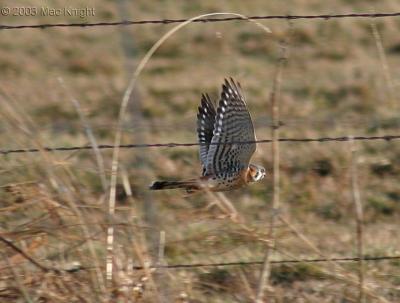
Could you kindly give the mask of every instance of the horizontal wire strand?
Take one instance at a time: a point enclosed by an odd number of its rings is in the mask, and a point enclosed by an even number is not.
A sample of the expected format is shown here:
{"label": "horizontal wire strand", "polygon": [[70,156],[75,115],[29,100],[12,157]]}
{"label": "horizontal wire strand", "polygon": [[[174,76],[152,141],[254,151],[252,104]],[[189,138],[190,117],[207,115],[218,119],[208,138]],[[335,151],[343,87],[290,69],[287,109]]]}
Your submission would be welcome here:
{"label": "horizontal wire strand", "polygon": [[[354,13],[332,14],[306,15],[274,15],[254,16],[250,16],[244,19],[239,17],[213,18],[205,18],[192,21],[198,23],[223,22],[232,21],[255,20],[284,19],[290,20],[307,19],[323,19],[325,20],[341,18],[374,18],[393,17],[400,16],[400,12],[393,12],[391,13]],[[177,23],[182,23],[187,21],[190,19],[162,19],[160,20],[138,20],[140,21],[125,20],[113,22],[76,23],[51,23],[31,25],[27,24],[10,25],[0,24],[0,30],[27,29],[27,28],[36,29],[42,29],[58,27],[79,27],[84,28],[102,26],[126,26],[133,25],[156,24],[161,24],[165,25]]]}
{"label": "horizontal wire strand", "polygon": [[[280,138],[279,142],[301,142],[305,143],[310,142],[331,142],[335,141],[340,142],[344,142],[352,140],[359,141],[373,141],[380,140],[391,141],[400,139],[400,135],[385,135],[381,136],[352,136],[330,137],[308,138]],[[158,148],[165,147],[169,148],[182,147],[188,147],[204,145],[224,145],[243,144],[266,143],[271,143],[272,139],[262,139],[264,140],[248,141],[240,141],[215,143],[173,143],[175,142],[167,143],[163,143],[123,144],[118,147],[127,149],[134,148]],[[58,151],[88,150],[93,148],[89,145],[84,146],[73,146],[69,147],[65,146],[59,147],[44,147],[43,150],[51,152]],[[41,150],[37,148],[24,148],[20,149],[0,149],[0,154],[7,155],[17,153],[35,153]],[[100,149],[110,149],[114,148],[114,145],[106,144],[101,144],[97,147]]]}
{"label": "horizontal wire strand", "polygon": [[[237,261],[235,262],[207,263],[178,264],[150,266],[133,266],[132,269],[135,270],[142,270],[146,268],[155,269],[159,268],[170,269],[190,269],[210,267],[218,267],[241,266],[251,266],[262,265],[262,261]],[[285,264],[312,263],[337,262],[358,262],[360,258],[356,257],[339,257],[335,258],[329,258],[307,259],[281,260],[270,261],[273,265]],[[400,255],[387,256],[370,256],[372,257],[365,256],[362,260],[369,262],[378,262],[383,261],[398,260],[400,259]],[[70,269],[50,268],[46,269],[46,271],[64,272],[73,273],[81,271],[96,269],[92,266],[77,266]],[[0,269],[5,271],[6,267],[0,268]]]}
{"label": "horizontal wire strand", "polygon": [[[264,261],[239,261],[235,262],[208,263],[179,264],[164,265],[152,266],[148,268],[166,268],[170,269],[193,268],[209,267],[230,266],[239,266],[258,265],[262,265]],[[337,258],[329,258],[307,259],[281,260],[270,261],[273,264],[282,264],[305,263],[311,263],[336,262],[357,262],[361,259],[357,257],[339,257]],[[400,259],[400,255],[395,255],[391,256],[370,256],[372,257],[364,256],[362,259],[365,261],[374,261],[395,260]],[[134,266],[133,269],[138,270],[144,269],[146,267],[140,266]]]}

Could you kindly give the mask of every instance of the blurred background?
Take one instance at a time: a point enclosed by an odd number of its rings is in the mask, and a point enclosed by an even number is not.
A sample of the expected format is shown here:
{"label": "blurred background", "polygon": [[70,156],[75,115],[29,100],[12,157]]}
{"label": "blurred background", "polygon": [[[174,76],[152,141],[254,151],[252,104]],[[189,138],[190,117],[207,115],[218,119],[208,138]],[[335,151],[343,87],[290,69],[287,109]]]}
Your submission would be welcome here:
{"label": "blurred background", "polygon": [[[280,136],[292,138],[395,135],[399,133],[400,19],[390,18],[259,20],[273,32],[267,34],[251,22],[241,21],[189,24],[166,41],[149,61],[140,76],[123,121],[123,143],[141,143],[196,142],[196,113],[202,92],[218,98],[224,78],[231,76],[241,83],[255,126],[258,139],[271,139],[270,95],[282,43],[287,47],[287,62],[283,68],[280,98]],[[201,194],[190,196],[178,191],[150,192],[146,189],[153,180],[191,178],[201,173],[197,147],[121,149],[119,160],[116,213],[111,219],[115,225],[113,298],[118,302],[253,302],[257,289],[261,266],[203,267],[149,270],[133,270],[132,266],[151,264],[189,264],[262,260],[265,251],[272,200],[271,144],[260,144],[252,161],[262,164],[270,172],[263,181],[222,196],[211,197]],[[9,154],[0,156],[0,236],[18,247],[43,266],[65,269],[67,273],[56,274],[30,262],[4,241],[0,247],[0,301],[31,302],[99,302],[105,299],[106,234],[112,150],[90,150]],[[0,30],[0,148],[9,149],[90,145],[94,136],[98,145],[114,143],[121,100],[136,66],[153,44],[175,25],[147,24],[147,25]],[[356,223],[351,180],[351,148],[349,142],[303,143],[280,143],[281,213],[287,223],[277,221],[276,244],[271,260],[287,260],[357,256]],[[250,16],[261,15],[400,12],[400,4],[395,0],[369,1],[217,1],[101,1],[83,3],[79,1],[25,1],[23,5],[4,0],[0,5],[19,15],[0,16],[1,25],[56,23],[107,22],[127,20],[184,19],[211,12],[233,12]],[[368,256],[399,255],[400,166],[400,147],[397,141],[359,141],[355,144],[359,188],[364,211],[364,254]],[[273,302],[357,302],[357,263],[326,263],[274,264],[265,296]],[[400,260],[365,263],[366,302],[398,302],[400,298]],[[91,16],[47,16],[44,9],[94,8]],[[38,12],[32,16],[17,7],[36,7]],[[236,210],[226,209],[229,202]]]}

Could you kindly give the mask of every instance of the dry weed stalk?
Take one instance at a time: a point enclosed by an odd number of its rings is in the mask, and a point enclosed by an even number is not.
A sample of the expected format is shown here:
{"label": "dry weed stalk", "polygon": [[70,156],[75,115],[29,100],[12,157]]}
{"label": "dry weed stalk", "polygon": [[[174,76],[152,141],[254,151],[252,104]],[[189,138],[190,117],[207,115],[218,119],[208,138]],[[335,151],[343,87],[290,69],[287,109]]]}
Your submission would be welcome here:
{"label": "dry weed stalk", "polygon": [[[16,252],[25,259],[38,268],[45,272],[52,271],[57,271],[56,269],[48,267],[42,264],[29,255],[23,250],[14,244],[10,241],[1,236],[0,237],[0,241],[4,243],[5,245],[9,247]],[[9,260],[8,257],[7,260]]]}
{"label": "dry weed stalk", "polygon": [[357,252],[359,259],[358,263],[359,287],[359,293],[358,302],[361,303],[365,302],[364,285],[364,273],[365,269],[363,257],[364,257],[363,228],[363,210],[360,192],[359,185],[358,171],[357,162],[358,160],[357,149],[353,140],[349,141],[350,146],[351,160],[351,184],[353,201],[355,209],[356,223]]}
{"label": "dry weed stalk", "polygon": [[[128,253],[136,256],[145,271],[144,276],[144,280],[141,282],[147,281],[150,287],[154,292],[154,298],[160,299],[159,293],[157,285],[154,278],[155,268],[150,268],[149,253],[145,235],[142,222],[138,216],[137,204],[135,202],[132,196],[132,190],[127,171],[124,166],[122,166],[121,173],[122,183],[130,205],[129,209],[123,217],[124,220],[129,221],[133,221],[137,224],[127,224],[130,229],[128,233],[130,239],[129,243],[133,244]],[[136,285],[133,289],[135,295],[144,295],[145,288],[142,282],[142,286]],[[129,269],[133,271],[133,266]]]}
{"label": "dry weed stalk", "polygon": [[375,40],[375,43],[377,48],[379,59],[381,64],[385,82],[387,87],[387,92],[391,106],[396,107],[397,107],[397,103],[395,99],[395,86],[392,79],[388,63],[387,58],[383,45],[381,36],[377,27],[376,23],[372,21],[370,24],[373,36]]}
{"label": "dry weed stalk", "polygon": [[272,117],[272,150],[273,172],[273,196],[272,211],[271,215],[268,235],[270,240],[266,247],[262,270],[260,275],[256,299],[255,302],[259,303],[263,302],[264,291],[269,279],[271,268],[270,260],[271,252],[275,246],[275,226],[276,216],[279,211],[280,205],[279,195],[280,191],[279,178],[279,108],[280,88],[282,76],[282,71],[284,64],[287,60],[286,55],[287,49],[285,45],[281,45],[281,55],[277,66],[270,98]]}
{"label": "dry weed stalk", "polygon": [[89,122],[86,117],[83,111],[79,101],[75,98],[67,88],[65,83],[62,77],[58,77],[58,80],[62,88],[63,88],[74,107],[78,114],[85,131],[93,150],[94,154],[95,155],[101,182],[104,192],[108,189],[106,176],[105,172],[104,161],[99,149],[98,145],[91,127]]}

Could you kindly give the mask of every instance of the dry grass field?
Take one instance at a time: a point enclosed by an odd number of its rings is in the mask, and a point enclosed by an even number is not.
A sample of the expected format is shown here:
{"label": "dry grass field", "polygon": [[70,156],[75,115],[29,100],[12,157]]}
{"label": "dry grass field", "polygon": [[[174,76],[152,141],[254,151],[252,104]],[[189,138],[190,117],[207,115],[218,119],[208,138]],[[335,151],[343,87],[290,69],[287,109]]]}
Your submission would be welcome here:
{"label": "dry grass field", "polygon": [[[90,131],[98,144],[113,144],[117,129],[120,104],[135,68],[154,43],[176,25],[149,24],[136,26],[70,27],[39,29],[0,30],[0,149],[39,148],[39,153],[0,154],[0,302],[255,302],[262,265],[245,265],[150,269],[155,265],[198,264],[263,260],[266,248],[271,241],[269,227],[272,210],[273,189],[271,144],[259,144],[253,161],[267,167],[268,174],[264,180],[248,187],[221,195],[198,194],[190,196],[178,191],[150,192],[147,186],[155,179],[184,179],[199,175],[198,147],[120,149],[115,214],[109,215],[109,201],[112,149],[45,152],[42,147],[91,145]],[[272,31],[268,35],[253,23],[244,21],[189,24],[168,39],[147,63],[139,78],[122,124],[122,143],[196,142],[196,111],[203,91],[217,99],[224,78],[231,76],[241,82],[254,122],[258,139],[270,139],[272,122],[270,96],[283,42],[287,49],[287,61],[283,67],[279,96],[280,116],[280,138],[302,138],[398,135],[400,131],[400,17],[300,20],[259,20]],[[356,183],[364,211],[362,241],[366,257],[400,255],[400,142],[380,140],[348,142],[280,142],[280,209],[276,216],[275,247],[270,257],[272,261],[348,257],[357,257],[357,220],[353,196]],[[79,1],[24,1],[24,7],[95,7],[95,15],[87,18],[68,16],[0,16],[0,25],[186,18],[212,12],[233,12],[246,15],[315,14],[400,11],[400,3],[395,0],[370,1],[364,0],[307,1],[303,0],[277,1],[93,1],[84,5]],[[359,262],[273,263],[264,298],[265,302],[400,302],[400,259],[364,262],[364,299],[359,298]],[[106,282],[107,226],[114,225],[113,278],[111,286]],[[16,7],[15,1],[4,0],[0,6]]]}

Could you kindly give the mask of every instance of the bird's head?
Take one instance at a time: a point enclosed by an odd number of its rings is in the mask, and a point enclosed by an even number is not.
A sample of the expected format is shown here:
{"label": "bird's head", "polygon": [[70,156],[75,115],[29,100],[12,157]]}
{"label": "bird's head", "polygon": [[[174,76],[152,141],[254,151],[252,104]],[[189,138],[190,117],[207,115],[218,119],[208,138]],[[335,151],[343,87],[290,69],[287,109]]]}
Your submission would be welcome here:
{"label": "bird's head", "polygon": [[266,171],[264,167],[257,165],[253,164],[249,164],[249,174],[251,178],[250,177],[250,182],[256,182],[261,180],[265,177],[266,173]]}

